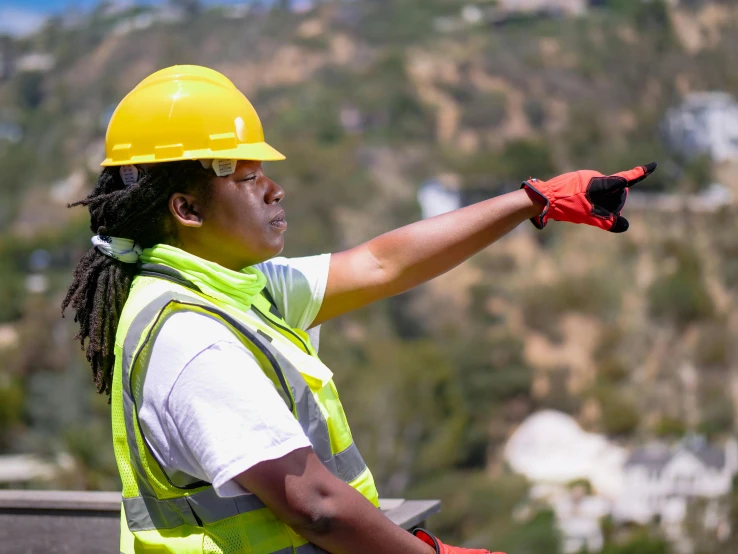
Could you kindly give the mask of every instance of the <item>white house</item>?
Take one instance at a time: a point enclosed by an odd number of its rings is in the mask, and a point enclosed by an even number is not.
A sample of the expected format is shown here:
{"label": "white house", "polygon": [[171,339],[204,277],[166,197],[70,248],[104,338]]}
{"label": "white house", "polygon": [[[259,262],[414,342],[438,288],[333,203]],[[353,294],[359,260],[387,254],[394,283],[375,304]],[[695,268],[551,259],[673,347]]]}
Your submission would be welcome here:
{"label": "white house", "polygon": [[581,15],[586,12],[588,5],[588,0],[498,0],[497,5],[499,9],[506,12],[521,13],[543,13],[555,15]]}
{"label": "white house", "polygon": [[679,107],[668,110],[663,126],[667,141],[671,148],[684,155],[690,157],[706,153],[714,160],[720,162],[738,158],[738,103],[732,95],[722,92],[700,92],[688,95]]}
{"label": "white house", "polygon": [[22,128],[18,125],[13,123],[5,122],[0,121],[0,141],[7,141],[11,143],[16,143],[20,142],[23,136],[23,132]]}
{"label": "white house", "polygon": [[544,410],[531,415],[521,425],[510,438],[505,448],[505,458],[514,471],[525,476],[534,483],[564,485],[577,480],[588,480],[598,494],[613,500],[619,496],[622,488],[622,468],[626,458],[626,451],[621,447],[610,442],[605,436],[584,431],[572,416],[553,410]]}
{"label": "white house", "polygon": [[[573,554],[583,551],[598,552],[602,549],[604,541],[600,523],[601,518],[610,513],[613,500],[621,493],[621,471],[626,458],[625,450],[609,441],[604,436],[584,431],[571,415],[551,410],[544,410],[528,417],[509,439],[505,449],[505,458],[513,470],[526,476],[534,484],[529,493],[532,499],[545,502],[552,507],[563,542],[562,546],[565,554]],[[585,481],[591,484],[593,491],[590,495],[583,486],[571,482]]]}
{"label": "white house", "polygon": [[602,550],[604,543],[604,539],[600,524],[600,519],[610,514],[611,504],[603,497],[586,495],[581,491],[574,490],[556,497],[550,502],[556,516],[557,524],[563,539],[563,551],[567,554],[575,554],[583,551],[595,553]]}
{"label": "white house", "polygon": [[626,463],[623,474],[623,491],[614,506],[613,515],[618,520],[646,523],[658,517],[665,526],[681,524],[686,514],[687,500],[695,497],[715,499],[731,492],[733,476],[738,472],[738,443],[733,439],[722,449],[708,444],[703,437],[690,437],[671,448],[658,443],[634,450]]}
{"label": "white house", "polygon": [[19,72],[46,72],[52,69],[55,64],[55,58],[51,53],[36,52],[32,52],[19,57],[15,63],[15,69]]}
{"label": "white house", "polygon": [[629,192],[629,209],[648,212],[675,213],[687,212],[703,214],[716,212],[727,206],[731,206],[734,202],[734,196],[729,188],[718,183],[713,183],[697,194],[659,193],[652,193],[640,191]]}
{"label": "white house", "polygon": [[[32,481],[46,481],[51,479],[58,474],[58,468],[53,464],[47,462],[34,455],[18,454],[12,455],[4,455],[0,456],[0,484],[17,486]],[[74,462],[65,461],[68,464]]]}
{"label": "white house", "polygon": [[417,194],[417,199],[421,209],[422,218],[425,219],[449,212],[462,207],[462,199],[459,187],[458,179],[452,175],[440,175],[439,177],[426,181],[420,188]]}
{"label": "white house", "polygon": [[[689,437],[674,446],[656,443],[635,449],[628,455],[625,449],[611,442],[604,436],[584,431],[573,417],[561,412],[546,410],[530,415],[511,436],[505,447],[505,459],[514,471],[523,475],[532,483],[530,498],[535,501],[544,502],[552,507],[563,541],[563,551],[567,554],[583,551],[599,552],[604,544],[600,525],[601,517],[610,514],[618,523],[633,522],[645,524],[657,519],[677,552],[689,552],[689,541],[683,525],[690,499],[699,498],[710,500],[704,514],[704,529],[714,531],[719,540],[727,540],[731,532],[730,525],[718,500],[731,492],[733,478],[738,472],[738,443],[734,438],[721,448],[708,444],[703,437]],[[582,480],[592,485],[591,495],[576,482]]]}

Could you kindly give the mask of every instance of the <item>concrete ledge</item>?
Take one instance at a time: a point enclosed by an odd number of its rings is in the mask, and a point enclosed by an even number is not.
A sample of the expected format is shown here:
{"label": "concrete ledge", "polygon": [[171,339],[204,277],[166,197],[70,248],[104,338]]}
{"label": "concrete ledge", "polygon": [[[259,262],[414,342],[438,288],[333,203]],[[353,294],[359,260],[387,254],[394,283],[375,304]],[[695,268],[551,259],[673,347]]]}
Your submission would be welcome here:
{"label": "concrete ledge", "polygon": [[[0,553],[49,554],[98,554],[108,552],[119,552],[120,510],[121,495],[117,492],[0,490]],[[408,530],[423,523],[430,516],[440,511],[440,500],[380,499],[381,510],[397,525]]]}
{"label": "concrete ledge", "polygon": [[[391,499],[380,499],[380,507],[387,517],[397,525],[407,530],[423,525],[426,519],[432,515],[439,512],[441,508],[441,504],[439,500],[417,500]],[[392,501],[392,505],[387,503]]]}
{"label": "concrete ledge", "polygon": [[119,516],[121,499],[121,494],[116,492],[71,491],[39,490],[0,490],[0,511],[13,509],[34,510],[85,511],[115,512],[115,516]]}

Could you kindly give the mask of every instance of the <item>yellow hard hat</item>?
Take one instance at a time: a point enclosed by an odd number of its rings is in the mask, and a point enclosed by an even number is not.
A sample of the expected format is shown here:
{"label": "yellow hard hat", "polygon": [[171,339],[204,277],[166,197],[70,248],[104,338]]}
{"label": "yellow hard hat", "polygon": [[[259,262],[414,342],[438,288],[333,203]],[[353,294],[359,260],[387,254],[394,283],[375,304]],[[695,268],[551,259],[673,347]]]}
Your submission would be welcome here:
{"label": "yellow hard hat", "polygon": [[284,156],[265,142],[262,125],[253,106],[231,81],[219,72],[202,66],[183,65],[170,67],[156,72],[144,79],[119,103],[110,120],[106,135],[106,157],[101,166],[117,166],[200,159],[205,160],[219,159],[273,161],[284,160]]}

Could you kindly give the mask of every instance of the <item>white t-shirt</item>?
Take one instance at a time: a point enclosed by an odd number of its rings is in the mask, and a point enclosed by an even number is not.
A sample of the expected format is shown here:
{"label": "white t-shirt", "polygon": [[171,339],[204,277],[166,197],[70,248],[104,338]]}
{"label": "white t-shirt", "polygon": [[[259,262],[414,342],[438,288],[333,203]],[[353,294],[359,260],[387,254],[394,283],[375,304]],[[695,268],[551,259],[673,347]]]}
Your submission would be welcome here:
{"label": "white t-shirt", "polygon": [[[163,325],[154,343],[143,391],[139,419],[145,438],[163,469],[174,483],[180,485],[197,480],[211,482],[220,497],[239,496],[248,492],[232,479],[262,461],[279,458],[297,449],[310,446],[310,442],[272,383],[263,372],[252,354],[227,327],[205,315],[184,312],[173,315]],[[287,323],[304,331],[313,322],[321,306],[327,283],[330,254],[300,258],[276,258],[258,265],[267,277],[267,288]],[[317,349],[319,327],[307,331]]]}

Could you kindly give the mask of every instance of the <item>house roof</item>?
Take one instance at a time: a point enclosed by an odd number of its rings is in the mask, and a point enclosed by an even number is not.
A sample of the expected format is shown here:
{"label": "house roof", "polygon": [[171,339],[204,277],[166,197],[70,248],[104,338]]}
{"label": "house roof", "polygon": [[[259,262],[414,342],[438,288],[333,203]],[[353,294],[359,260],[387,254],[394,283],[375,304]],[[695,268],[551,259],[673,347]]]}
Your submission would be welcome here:
{"label": "house roof", "polygon": [[640,448],[635,449],[628,458],[625,465],[627,468],[635,466],[643,466],[651,470],[660,470],[670,461],[673,455],[669,448],[665,445],[658,443],[653,443]]}
{"label": "house roof", "polygon": [[626,468],[638,466],[644,467],[650,470],[660,470],[667,465],[670,460],[680,452],[689,452],[702,462],[705,466],[717,469],[721,469],[725,466],[726,458],[724,450],[710,445],[703,437],[695,436],[686,438],[677,445],[671,448],[661,443],[653,443],[634,450],[626,461]]}
{"label": "house roof", "polygon": [[724,450],[710,445],[701,437],[686,438],[681,447],[690,452],[703,462],[707,466],[717,469],[721,469],[725,466],[726,458]]}

